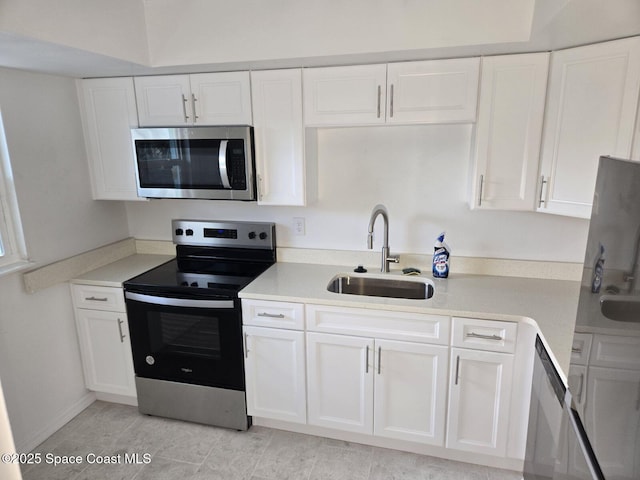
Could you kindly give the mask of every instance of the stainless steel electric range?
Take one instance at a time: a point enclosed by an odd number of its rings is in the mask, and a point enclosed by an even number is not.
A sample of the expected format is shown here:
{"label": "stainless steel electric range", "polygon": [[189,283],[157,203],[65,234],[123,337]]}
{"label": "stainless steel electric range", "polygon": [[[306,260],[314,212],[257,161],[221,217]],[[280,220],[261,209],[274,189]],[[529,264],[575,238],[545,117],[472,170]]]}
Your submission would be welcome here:
{"label": "stainless steel electric range", "polygon": [[137,387],[139,409],[142,413],[243,430],[248,429],[252,422],[246,411],[242,333],[241,305],[237,293],[276,261],[274,223],[180,220],[173,220],[172,225],[177,258],[124,282],[124,286]]}

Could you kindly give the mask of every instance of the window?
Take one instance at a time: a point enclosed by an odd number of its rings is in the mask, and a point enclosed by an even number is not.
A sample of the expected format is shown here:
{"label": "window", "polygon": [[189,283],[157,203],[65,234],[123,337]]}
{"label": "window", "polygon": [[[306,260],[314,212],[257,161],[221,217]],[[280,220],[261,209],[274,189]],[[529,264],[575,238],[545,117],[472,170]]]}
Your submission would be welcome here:
{"label": "window", "polygon": [[28,264],[26,249],[18,207],[8,150],[2,116],[0,111],[0,275],[13,271]]}

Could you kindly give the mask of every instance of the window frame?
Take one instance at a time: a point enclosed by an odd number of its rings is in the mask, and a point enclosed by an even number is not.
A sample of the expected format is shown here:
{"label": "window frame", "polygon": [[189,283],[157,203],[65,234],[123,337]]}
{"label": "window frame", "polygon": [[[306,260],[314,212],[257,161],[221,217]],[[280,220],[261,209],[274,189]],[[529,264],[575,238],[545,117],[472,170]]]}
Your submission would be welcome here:
{"label": "window frame", "polygon": [[10,159],[1,110],[0,111],[0,276],[26,267],[31,264],[28,257],[25,239],[18,205]]}

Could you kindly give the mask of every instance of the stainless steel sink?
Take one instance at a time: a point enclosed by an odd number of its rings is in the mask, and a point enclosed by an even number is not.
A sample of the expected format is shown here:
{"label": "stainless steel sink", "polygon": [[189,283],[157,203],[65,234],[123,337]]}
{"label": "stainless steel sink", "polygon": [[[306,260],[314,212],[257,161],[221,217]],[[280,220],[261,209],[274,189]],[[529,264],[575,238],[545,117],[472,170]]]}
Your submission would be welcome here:
{"label": "stainless steel sink", "polygon": [[601,313],[609,319],[624,322],[636,322],[640,323],[640,296],[635,296],[623,295],[619,296],[613,295],[605,295],[600,298]]}
{"label": "stainless steel sink", "polygon": [[339,274],[332,278],[327,287],[327,290],[334,293],[356,295],[410,299],[427,299],[432,297],[434,293],[433,283],[427,279],[413,277],[412,279],[390,275],[369,275]]}

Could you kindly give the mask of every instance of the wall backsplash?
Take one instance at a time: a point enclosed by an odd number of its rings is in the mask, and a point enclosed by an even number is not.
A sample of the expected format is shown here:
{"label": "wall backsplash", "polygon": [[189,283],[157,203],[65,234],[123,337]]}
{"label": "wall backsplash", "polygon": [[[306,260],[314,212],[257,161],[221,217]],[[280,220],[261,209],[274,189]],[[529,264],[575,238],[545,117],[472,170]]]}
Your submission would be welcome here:
{"label": "wall backsplash", "polygon": [[[149,202],[127,202],[127,210],[130,235],[138,239],[167,240],[171,238],[170,220],[176,218],[227,219],[273,221],[277,223],[278,245],[282,247],[347,250],[365,250],[368,220],[373,206],[378,203],[386,204],[390,217],[390,243],[392,251],[431,255],[435,238],[444,229],[447,233],[447,241],[452,248],[452,256],[479,257],[572,262],[583,263],[588,220],[528,212],[473,211],[468,208],[468,176],[473,127],[469,125],[420,125],[319,129],[318,134],[318,200],[307,207],[275,207],[259,206],[253,203],[191,200],[153,200]],[[307,234],[298,237],[293,234],[292,217],[305,217]],[[380,219],[376,227],[375,251],[381,247],[382,235]]]}

